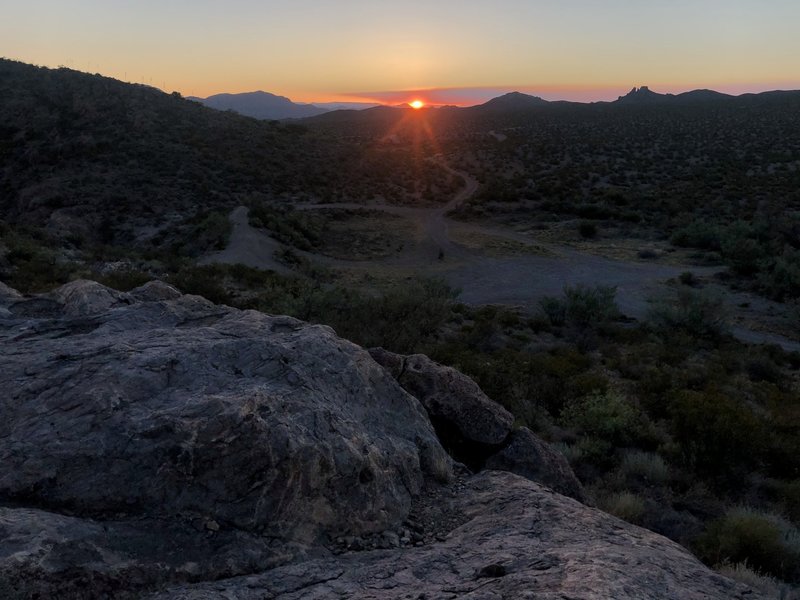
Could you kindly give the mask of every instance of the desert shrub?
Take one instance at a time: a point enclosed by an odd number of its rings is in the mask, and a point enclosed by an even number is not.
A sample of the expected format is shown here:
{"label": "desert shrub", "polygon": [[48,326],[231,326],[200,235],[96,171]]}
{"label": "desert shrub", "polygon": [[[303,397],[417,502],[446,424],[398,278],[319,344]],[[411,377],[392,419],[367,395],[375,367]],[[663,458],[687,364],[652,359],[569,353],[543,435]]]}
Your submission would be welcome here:
{"label": "desert shrub", "polygon": [[302,319],[331,325],[339,335],[366,347],[381,346],[397,352],[406,353],[418,351],[421,343],[441,326],[450,314],[450,307],[456,292],[439,279],[420,279],[398,284],[376,295],[341,287],[317,290],[306,298],[301,298],[292,314]]}
{"label": "desert shrub", "polygon": [[697,550],[702,558],[712,564],[719,564],[727,561],[734,563],[745,562],[757,571],[789,581],[800,581],[800,531],[790,523],[778,515],[742,507],[730,509],[722,518],[710,524],[706,532],[697,542]]}
{"label": "desert shrub", "polygon": [[195,228],[193,234],[194,245],[201,251],[218,250],[224,249],[228,244],[232,230],[232,225],[227,215],[222,212],[209,212]]}
{"label": "desert shrub", "polygon": [[597,226],[590,221],[582,221],[579,225],[578,230],[580,234],[583,238],[592,238],[596,236],[598,232]]}
{"label": "desert shrub", "polygon": [[313,211],[292,210],[285,207],[255,200],[250,203],[248,216],[250,224],[255,227],[261,227],[269,229],[275,238],[300,250],[311,251],[321,243],[323,233],[327,225],[327,219],[323,214]]}
{"label": "desert shrub", "polygon": [[652,249],[646,248],[638,251],[637,254],[638,258],[643,259],[651,260],[652,259],[658,258],[658,253]]}
{"label": "desert shrub", "polygon": [[746,362],[745,367],[748,375],[751,380],[755,382],[760,382],[764,381],[777,384],[783,383],[784,378],[784,373],[773,359],[767,356],[756,354],[749,357]]}
{"label": "desert shrub", "polygon": [[800,251],[793,250],[787,248],[782,255],[775,258],[770,268],[761,272],[759,276],[759,284],[762,290],[771,298],[781,301],[800,298]]}
{"label": "desert shrub", "polygon": [[705,249],[718,249],[720,242],[720,232],[718,227],[704,221],[695,221],[684,227],[677,230],[672,234],[670,240],[673,245],[681,247],[687,247]]}
{"label": "desert shrub", "polygon": [[606,512],[631,523],[636,524],[640,524],[645,513],[645,504],[644,499],[637,495],[629,492],[619,492],[608,495],[602,498],[599,503],[600,508]]}
{"label": "desert shrub", "polygon": [[575,397],[581,397],[590,395],[596,393],[604,393],[608,391],[610,383],[608,379],[603,373],[592,370],[577,375],[564,382],[570,396]]}
{"label": "desert shrub", "polygon": [[596,393],[571,401],[562,412],[561,420],[564,424],[577,430],[580,434],[597,438],[606,441],[614,447],[624,447],[649,438],[648,422],[637,406],[626,398],[615,392],[607,391],[603,393]]}
{"label": "desert shrub", "polygon": [[738,273],[747,275],[757,272],[761,261],[765,256],[766,252],[756,236],[756,231],[751,225],[740,221],[729,226],[721,237],[720,248],[724,261],[728,264]]}
{"label": "desert shrub", "polygon": [[231,300],[229,294],[224,286],[221,268],[213,265],[199,266],[186,267],[168,277],[168,282],[178,288],[182,293],[199,295],[215,303],[222,304],[230,304]]}
{"label": "desert shrub", "polygon": [[584,326],[603,323],[618,316],[618,309],[615,302],[616,287],[599,285],[590,287],[579,284],[575,286],[565,286],[564,293],[567,321],[574,324]]}
{"label": "desert shrub", "polygon": [[669,477],[669,468],[659,454],[634,450],[628,452],[624,455],[620,469],[625,476],[630,476],[643,479],[648,482],[656,484],[662,484],[668,481]]}
{"label": "desert shrub", "polygon": [[800,526],[800,478],[795,480],[783,483],[779,492],[779,500],[784,512],[787,516],[795,525]]}
{"label": "desert shrub", "polygon": [[566,320],[566,305],[563,300],[555,297],[547,296],[540,299],[539,306],[544,316],[551,325],[556,326],[563,326]]}
{"label": "desert shrub", "polygon": [[655,330],[665,334],[671,335],[677,330],[695,337],[706,338],[717,338],[727,331],[728,311],[721,296],[704,291],[694,290],[685,286],[675,291],[671,297],[657,301],[649,311],[647,317],[647,323]]}
{"label": "desert shrub", "polygon": [[694,274],[690,271],[684,271],[679,276],[679,280],[681,284],[688,286],[693,286],[697,284],[697,279]]}
{"label": "desert shrub", "polygon": [[562,442],[552,444],[553,448],[563,455],[571,465],[574,465],[581,461],[584,455],[582,448],[577,444],[569,444]]}
{"label": "desert shrub", "polygon": [[616,287],[599,285],[595,286],[587,286],[579,284],[575,286],[564,286],[562,298],[544,297],[540,299],[539,305],[542,312],[552,325],[557,326],[569,325],[582,330],[605,323],[618,316],[619,312],[615,302]]}
{"label": "desert shrub", "polygon": [[763,452],[766,435],[764,422],[745,404],[727,394],[716,391],[698,391],[682,390],[675,395],[668,405],[672,434],[681,451],[685,464],[705,475],[713,477],[733,478],[757,464]]}
{"label": "desert shrub", "polygon": [[[6,284],[23,293],[38,293],[48,291],[57,286],[68,282],[73,275],[79,269],[79,265],[61,257],[51,248],[57,244],[48,238],[40,231],[25,232],[15,231],[3,225],[0,229],[0,277]],[[5,256],[1,253],[5,245]]]}
{"label": "desert shrub", "polygon": [[749,566],[746,562],[738,563],[726,562],[716,567],[717,572],[724,576],[744,584],[756,590],[767,597],[776,600],[796,600],[800,598],[800,594],[793,593],[789,590],[787,585],[768,575],[762,574]]}

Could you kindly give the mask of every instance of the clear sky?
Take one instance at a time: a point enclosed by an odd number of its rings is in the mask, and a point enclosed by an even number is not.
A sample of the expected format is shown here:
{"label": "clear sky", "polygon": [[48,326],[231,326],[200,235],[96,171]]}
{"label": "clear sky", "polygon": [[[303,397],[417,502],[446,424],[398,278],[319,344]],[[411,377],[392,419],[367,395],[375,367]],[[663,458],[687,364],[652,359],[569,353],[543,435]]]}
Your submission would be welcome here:
{"label": "clear sky", "polygon": [[440,103],[473,103],[514,88],[550,98],[611,99],[634,86],[645,85],[662,92],[707,87],[731,92],[800,87],[800,0],[390,0],[0,0],[0,56],[48,66],[63,65],[198,96],[263,89],[302,101],[363,100],[404,101],[415,95]]}

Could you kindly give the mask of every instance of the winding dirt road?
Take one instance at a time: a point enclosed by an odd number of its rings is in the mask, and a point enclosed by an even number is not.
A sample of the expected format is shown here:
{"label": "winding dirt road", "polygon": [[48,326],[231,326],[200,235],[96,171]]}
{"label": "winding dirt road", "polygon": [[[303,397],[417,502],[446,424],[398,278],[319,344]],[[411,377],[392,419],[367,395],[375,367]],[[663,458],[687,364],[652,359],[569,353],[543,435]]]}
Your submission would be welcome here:
{"label": "winding dirt road", "polygon": [[[446,215],[476,194],[479,184],[473,177],[447,166],[440,157],[438,162],[448,171],[463,178],[466,184],[448,203],[440,207],[422,208],[389,205],[333,204],[297,205],[297,210],[317,210],[326,208],[379,210],[404,217],[413,223],[417,231],[417,240],[408,240],[400,253],[384,259],[368,261],[349,261],[296,250],[298,254],[323,265],[343,269],[366,269],[378,267],[384,270],[440,276],[460,291],[460,300],[469,304],[510,304],[533,310],[542,296],[560,294],[565,285],[609,285],[617,287],[617,303],[624,314],[640,320],[648,313],[652,300],[668,293],[666,281],[688,270],[701,277],[711,277],[719,268],[668,265],[651,262],[644,263],[616,260],[581,252],[569,247],[543,243],[526,235],[498,228],[459,222],[459,227],[476,233],[542,247],[548,251],[548,256],[532,255],[492,257],[479,249],[468,248],[453,241],[450,236],[451,219]],[[289,274],[290,269],[275,259],[275,253],[284,247],[264,231],[250,227],[247,217],[247,207],[235,208],[230,217],[233,225],[230,244],[225,250],[205,257],[201,263],[240,263]],[[733,314],[741,319],[745,312],[748,317],[781,310],[780,305],[747,293],[725,291],[725,297]],[[733,333],[745,342],[778,344],[788,350],[800,351],[800,343],[780,335],[734,325]]]}

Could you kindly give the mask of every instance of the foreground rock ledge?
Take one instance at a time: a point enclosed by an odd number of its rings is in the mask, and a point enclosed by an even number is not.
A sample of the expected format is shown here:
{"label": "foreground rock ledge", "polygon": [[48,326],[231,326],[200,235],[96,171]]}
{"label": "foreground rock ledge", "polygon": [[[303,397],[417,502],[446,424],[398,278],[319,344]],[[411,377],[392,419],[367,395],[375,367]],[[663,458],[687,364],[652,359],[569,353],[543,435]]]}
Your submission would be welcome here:
{"label": "foreground rock ledge", "polygon": [[[677,545],[657,535],[622,522],[511,473],[488,472],[452,482],[452,462],[442,448],[423,406],[362,349],[337,337],[329,328],[217,305],[155,282],[124,295],[89,281],[76,281],[45,296],[26,298],[0,287],[0,557],[0,598],[116,599],[309,598],[656,598],[705,599],[758,598],[757,594],[710,571]],[[452,523],[450,532],[427,532],[425,546],[333,555],[332,538],[395,531],[420,506],[430,523]],[[549,452],[538,452],[532,464],[525,431],[513,433],[495,468],[514,467],[528,477],[539,477]]]}
{"label": "foreground rock ledge", "polygon": [[240,600],[279,600],[347,598],[382,600],[405,598],[433,600],[451,599],[622,600],[672,599],[677,600],[752,599],[761,597],[747,588],[710,571],[678,545],[654,533],[633,526],[511,473],[488,471],[473,477],[453,500],[455,508],[463,511],[470,521],[451,532],[447,540],[427,546],[402,550],[363,552],[280,567],[264,574],[212,583],[173,588],[153,596],[151,600],[208,600],[231,597]]}

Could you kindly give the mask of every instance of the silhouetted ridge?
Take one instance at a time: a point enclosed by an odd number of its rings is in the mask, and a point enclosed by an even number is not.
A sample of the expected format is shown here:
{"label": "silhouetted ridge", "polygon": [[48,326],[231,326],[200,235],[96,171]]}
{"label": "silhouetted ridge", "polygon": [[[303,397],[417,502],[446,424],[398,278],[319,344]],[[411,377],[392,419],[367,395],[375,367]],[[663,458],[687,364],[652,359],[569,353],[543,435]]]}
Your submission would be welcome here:
{"label": "silhouetted ridge", "polygon": [[660,94],[652,91],[646,85],[638,88],[634,87],[627,95],[618,97],[617,103],[632,104],[646,104],[661,103],[675,97],[671,94]]}
{"label": "silhouetted ridge", "polygon": [[213,95],[206,98],[190,98],[202,103],[206,106],[220,110],[232,110],[243,115],[265,120],[310,117],[325,113],[328,109],[318,107],[312,104],[307,105],[294,103],[288,98],[262,91],[234,94],[225,93]]}
{"label": "silhouetted ridge", "polygon": [[515,110],[548,105],[549,102],[539,97],[517,92],[511,92],[490,100],[476,108],[487,109]]}

